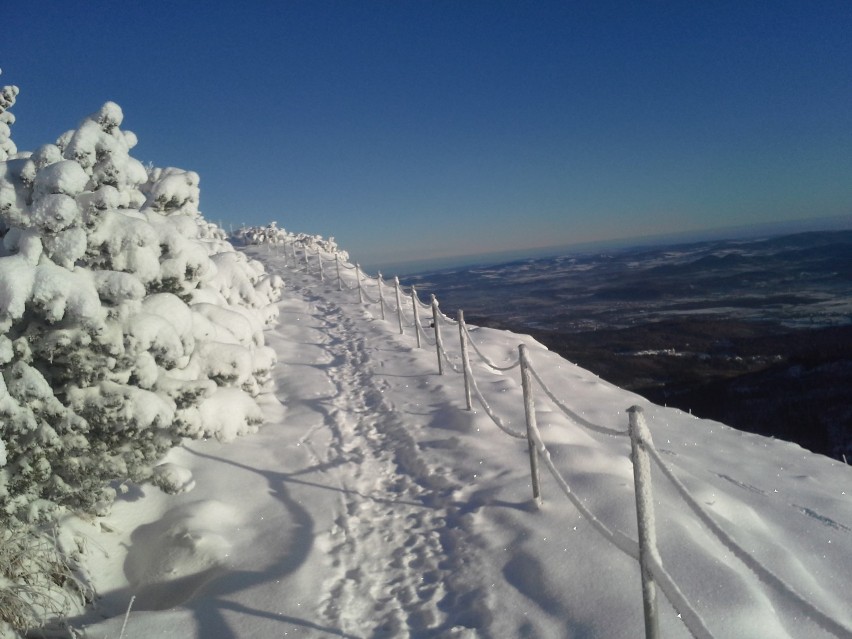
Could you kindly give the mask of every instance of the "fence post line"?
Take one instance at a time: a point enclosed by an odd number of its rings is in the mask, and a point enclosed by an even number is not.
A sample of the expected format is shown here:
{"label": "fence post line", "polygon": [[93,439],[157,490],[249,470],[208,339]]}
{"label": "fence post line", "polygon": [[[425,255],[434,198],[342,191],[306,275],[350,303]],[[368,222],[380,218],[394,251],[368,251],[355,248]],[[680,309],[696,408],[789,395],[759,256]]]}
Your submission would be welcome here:
{"label": "fence post line", "polygon": [[417,348],[422,348],[420,331],[421,333],[421,326],[419,316],[419,304],[415,288],[412,284],[410,296],[412,304],[414,319],[414,324]]}
{"label": "fence post line", "polygon": [[400,335],[404,333],[403,329],[402,306],[401,302],[400,285],[398,276],[394,276],[394,284],[398,318],[399,330]]}
{"label": "fence post line", "polygon": [[442,355],[443,348],[439,320],[439,311],[437,299],[435,295],[431,293],[432,319],[435,336],[439,376],[444,374],[443,368]]}
{"label": "fence post line", "polygon": [[470,367],[468,351],[465,332],[464,313],[460,308],[458,311],[458,320],[460,339],[460,345],[462,360],[464,378],[464,382],[466,405],[467,410],[472,410],[471,391],[471,387],[468,372]]}
{"label": "fence post line", "polygon": [[340,258],[338,253],[335,253],[335,258],[337,274],[338,290],[342,290],[342,282],[340,272]]}
{"label": "fence post line", "polygon": [[309,271],[308,248],[305,244],[303,248],[304,254],[304,259],[305,263],[306,273],[309,273]]}
{"label": "fence post line", "polygon": [[538,460],[538,451],[534,435],[537,428],[533,392],[526,345],[519,344],[519,354],[520,366],[527,434],[527,440],[529,451],[531,479],[533,498],[535,505],[541,507],[542,501]]}
{"label": "fence post line", "polygon": [[319,264],[319,268],[320,276],[321,281],[324,281],[324,274],[323,261],[322,256],[321,256],[319,247],[317,247],[317,256]]}
{"label": "fence post line", "polygon": [[379,294],[379,299],[381,314],[381,319],[384,320],[386,319],[385,314],[385,304],[383,290],[383,277],[381,272],[379,271],[377,275],[378,290]]}
{"label": "fence post line", "polygon": [[361,278],[360,265],[356,263],[355,268],[356,277],[358,293],[359,303],[363,304],[364,302],[362,289]]}
{"label": "fence post line", "polygon": [[652,444],[649,431],[645,422],[642,407],[634,405],[628,409],[629,419],[629,431],[631,443],[631,458],[633,463],[638,530],[639,550],[639,559],[642,581],[642,588],[646,639],[660,639],[657,609],[656,587],[650,566],[651,559],[657,555],[656,545],[655,522],[651,484],[651,471],[649,455],[646,447]]}

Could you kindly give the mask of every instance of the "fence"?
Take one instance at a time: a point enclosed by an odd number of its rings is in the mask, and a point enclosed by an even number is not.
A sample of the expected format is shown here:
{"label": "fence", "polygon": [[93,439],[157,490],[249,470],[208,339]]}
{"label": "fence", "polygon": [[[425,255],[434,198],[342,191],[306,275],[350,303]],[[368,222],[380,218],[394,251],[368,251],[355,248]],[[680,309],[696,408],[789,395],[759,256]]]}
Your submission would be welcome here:
{"label": "fence", "polygon": [[[395,317],[399,333],[404,335],[406,328],[413,329],[417,347],[422,348],[424,343],[435,347],[438,372],[443,375],[447,368],[463,377],[466,408],[471,411],[473,396],[497,428],[510,437],[525,441],[528,448],[533,500],[539,507],[542,503],[540,468],[545,467],[565,496],[600,535],[629,557],[637,561],[640,567],[646,639],[655,639],[660,636],[657,609],[657,590],[661,590],[695,639],[712,639],[713,635],[667,571],[657,548],[651,478],[651,466],[656,466],[699,520],[722,544],[763,582],[784,595],[804,614],[829,633],[845,639],[852,639],[852,630],[808,601],[790,585],[755,558],[718,525],[665,463],[655,447],[640,406],[628,408],[628,427],[622,430],[592,423],[570,409],[547,385],[535,369],[525,345],[519,344],[517,361],[505,366],[499,366],[482,353],[471,336],[460,309],[456,321],[442,314],[434,294],[428,304],[422,303],[414,286],[404,288],[395,276],[392,281],[393,305],[385,295],[388,285],[380,272],[375,278],[363,273],[359,265],[343,262],[337,253],[330,254],[304,240],[285,241],[276,248],[289,267],[316,274],[321,280],[326,280],[325,264],[334,264],[337,289],[357,292],[359,304],[379,305],[381,318],[386,321],[388,312]],[[538,390],[574,423],[589,430],[612,436],[629,438],[634,473],[634,487],[638,528],[638,541],[617,530],[612,530],[592,513],[573,491],[554,463],[536,423],[535,403]],[[502,372],[520,368],[526,429],[522,432],[511,428],[493,410],[479,389],[470,360],[471,351],[491,370]],[[453,361],[444,346],[442,327],[456,327],[458,331],[460,362]],[[429,313],[433,336],[428,335],[421,319],[421,312]],[[367,291],[368,287],[374,287],[375,298]],[[348,283],[350,271],[355,284]]]}

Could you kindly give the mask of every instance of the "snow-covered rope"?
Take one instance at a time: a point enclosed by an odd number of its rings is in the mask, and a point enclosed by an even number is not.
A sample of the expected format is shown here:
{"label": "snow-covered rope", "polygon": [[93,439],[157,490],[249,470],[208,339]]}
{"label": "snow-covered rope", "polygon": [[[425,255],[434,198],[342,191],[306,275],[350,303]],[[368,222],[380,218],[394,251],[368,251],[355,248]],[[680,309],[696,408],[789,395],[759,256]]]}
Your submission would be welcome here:
{"label": "snow-covered rope", "polygon": [[374,304],[378,304],[380,303],[380,299],[374,299],[370,297],[366,290],[362,286],[362,294],[363,296],[369,303]]}
{"label": "snow-covered rope", "polygon": [[433,336],[429,336],[418,317],[417,326],[418,330],[423,338],[426,342],[428,344],[432,346],[436,346],[436,341]]}
{"label": "snow-covered rope", "polygon": [[354,291],[358,289],[357,285],[350,286],[347,282],[343,281],[342,280],[342,285],[345,289],[350,291]]}
{"label": "snow-covered rope", "polygon": [[628,436],[628,430],[621,430],[599,425],[589,421],[570,409],[569,407],[556,397],[556,396],[545,383],[530,362],[529,369],[533,377],[550,400],[567,416],[581,426],[600,433],[617,436]]}
{"label": "snow-covered rope", "polygon": [[467,372],[470,382],[471,389],[472,389],[487,415],[488,415],[498,428],[510,436],[519,439],[527,439],[526,433],[515,430],[505,425],[498,415],[495,414],[483,396],[479,389],[472,371],[469,366]]}
{"label": "snow-covered rope", "polygon": [[458,325],[458,321],[454,320],[446,315],[442,313],[439,316],[440,320],[446,324],[450,326],[454,326]]}
{"label": "snow-covered rope", "polygon": [[651,458],[657,465],[665,476],[673,485],[686,503],[699,519],[733,554],[761,580],[785,594],[795,602],[799,608],[825,630],[844,639],[852,639],[852,629],[835,620],[808,601],[791,586],[763,565],[722,529],[691,495],[688,490],[663,461],[654,446],[648,446],[647,449]]}
{"label": "snow-covered rope", "polygon": [[714,639],[714,637],[699,614],[693,607],[669,573],[655,557],[651,557],[647,561],[658,586],[672,606],[679,614],[686,628],[695,639]]}
{"label": "snow-covered rope", "polygon": [[540,457],[563,492],[580,513],[593,527],[602,536],[629,557],[638,561],[639,557],[639,543],[618,530],[612,530],[587,508],[580,499],[571,489],[568,483],[554,464],[549,451],[544,443],[539,429],[536,425],[531,430],[533,441],[539,453]]}
{"label": "snow-covered rope", "polygon": [[431,305],[423,302],[419,299],[419,295],[417,298],[416,296],[416,300],[420,306],[423,310],[430,310],[431,312]]}
{"label": "snow-covered rope", "polygon": [[[601,536],[633,560],[639,561],[639,543],[618,530],[612,530],[587,508],[571,488],[554,463],[537,426],[533,426],[531,430],[532,438],[541,459],[567,498]],[[714,639],[700,616],[693,608],[661,563],[651,556],[649,563],[659,586],[671,604],[680,614],[690,633],[697,639]]]}
{"label": "snow-covered rope", "polygon": [[385,296],[384,301],[385,309],[392,314],[397,314],[397,310],[396,306],[391,305],[391,304]]}
{"label": "snow-covered rope", "polygon": [[496,364],[480,351],[473,339],[466,325],[463,325],[463,329],[468,338],[470,344],[474,350],[488,367],[498,371],[508,371],[520,366],[520,359],[509,366],[502,367]]}
{"label": "snow-covered rope", "polygon": [[[398,314],[399,314],[400,320],[404,325],[413,325],[413,318],[410,322],[406,314],[407,310],[406,312],[405,306],[401,304],[397,310]],[[401,286],[400,288],[400,294],[403,294]],[[411,296],[405,296],[407,298]]]}
{"label": "snow-covered rope", "polygon": [[422,347],[421,340],[424,338],[429,345],[435,345],[435,339],[429,337],[422,325],[418,309],[422,309],[432,311],[432,305],[423,305],[414,286],[411,286],[409,298],[410,297],[412,305],[412,309],[414,317],[414,321],[417,337],[417,343],[418,347]]}
{"label": "snow-covered rope", "polygon": [[447,364],[455,373],[459,374],[463,374],[463,367],[459,367],[454,364],[450,359],[445,349],[442,346],[441,353],[444,360]]}

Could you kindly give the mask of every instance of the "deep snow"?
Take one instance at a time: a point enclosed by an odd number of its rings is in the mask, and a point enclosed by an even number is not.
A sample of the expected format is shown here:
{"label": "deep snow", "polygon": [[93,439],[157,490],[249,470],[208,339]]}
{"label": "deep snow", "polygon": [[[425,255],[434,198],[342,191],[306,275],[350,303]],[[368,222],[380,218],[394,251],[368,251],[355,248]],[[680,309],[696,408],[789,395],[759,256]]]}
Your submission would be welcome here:
{"label": "deep snow", "polygon": [[[89,638],[120,637],[130,597],[136,597],[123,636],[223,638],[296,637],[637,637],[644,632],[639,564],[603,539],[559,490],[546,468],[542,468],[544,505],[538,510],[531,499],[527,444],[502,433],[474,400],[474,411],[466,411],[462,377],[448,368],[438,376],[434,346],[416,347],[411,326],[400,336],[394,314],[382,321],[377,304],[359,304],[355,290],[338,291],[333,261],[325,266],[326,280],[296,269],[281,247],[247,249],[285,279],[278,326],[266,332],[266,343],[278,353],[273,386],[261,399],[266,424],[257,433],[231,441],[189,441],[169,454],[162,472],[185,491],[169,497],[152,486],[127,485],[109,516],[91,521],[67,520],[64,525],[87,538],[88,566],[100,594],[96,609],[71,620]],[[627,429],[627,407],[641,405],[661,458],[721,529],[747,549],[759,569],[766,568],[839,625],[852,628],[848,599],[852,577],[852,474],[847,466],[786,443],[748,434],[649,403],[563,360],[526,336],[475,327],[470,331],[480,350],[499,366],[515,362],[520,342],[527,345],[535,369],[564,403],[585,420],[619,430]],[[714,637],[832,637],[786,593],[761,581],[707,530],[656,467],[652,473],[659,550],[665,567]],[[637,539],[629,439],[584,430],[539,392],[536,396],[537,421],[554,462],[579,500],[607,526]],[[523,430],[523,406],[519,370],[495,372],[472,353],[473,370],[483,395],[508,428]],[[660,624],[664,638],[690,636],[677,612],[660,596]],[[458,329],[446,324],[442,337],[452,362],[459,363]],[[352,287],[354,271],[343,267],[344,279]],[[375,300],[378,292],[372,280],[365,290]],[[384,295],[393,307],[392,287]]]}

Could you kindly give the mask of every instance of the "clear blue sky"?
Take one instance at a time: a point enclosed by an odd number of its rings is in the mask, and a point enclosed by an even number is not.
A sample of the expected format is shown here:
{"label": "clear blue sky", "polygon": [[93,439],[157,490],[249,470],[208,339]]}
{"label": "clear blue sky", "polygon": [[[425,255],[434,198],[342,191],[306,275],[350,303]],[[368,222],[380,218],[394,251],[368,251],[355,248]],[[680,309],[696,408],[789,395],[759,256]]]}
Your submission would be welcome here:
{"label": "clear blue sky", "polygon": [[377,265],[405,260],[572,243],[685,230],[852,213],[852,4],[848,0],[787,2],[712,1],[554,2],[449,1],[103,2],[29,0],[7,4],[2,11],[1,83],[20,86],[13,137],[22,151],[51,141],[109,99],[119,103],[125,111],[125,127],[140,136],[135,155],[144,162],[196,170],[202,177],[202,210],[208,219],[228,224],[264,224],[274,219],[289,230],[332,235],[361,262]]}

